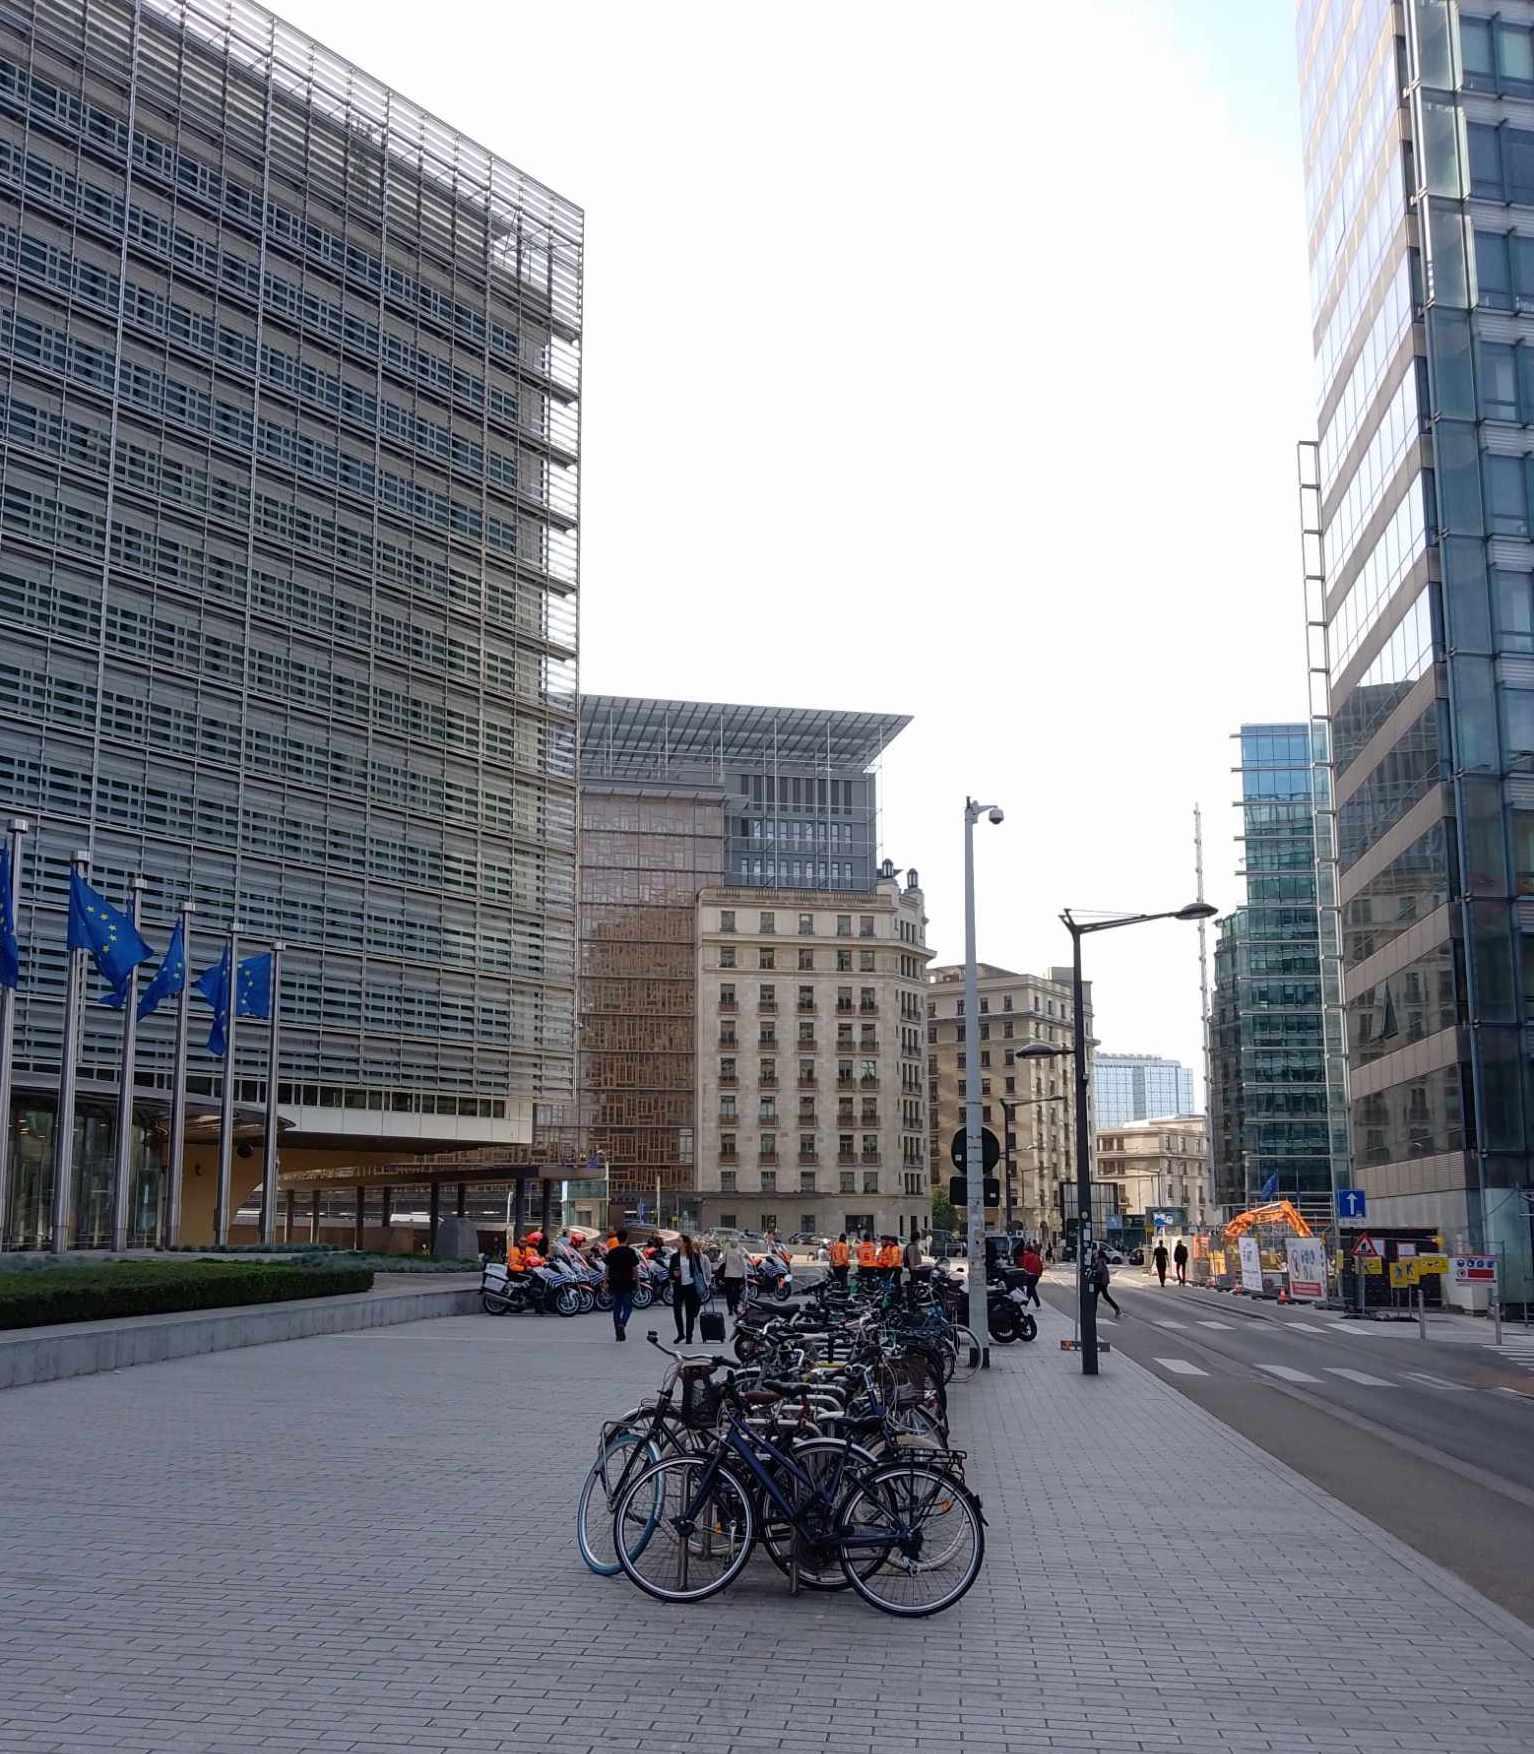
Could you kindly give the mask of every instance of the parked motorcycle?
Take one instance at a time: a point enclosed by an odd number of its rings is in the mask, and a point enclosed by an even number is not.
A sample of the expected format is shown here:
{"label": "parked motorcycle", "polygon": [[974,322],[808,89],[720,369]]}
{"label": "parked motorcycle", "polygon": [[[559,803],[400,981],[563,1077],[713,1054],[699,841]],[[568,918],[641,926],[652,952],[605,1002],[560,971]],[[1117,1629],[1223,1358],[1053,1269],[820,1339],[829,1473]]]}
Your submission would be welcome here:
{"label": "parked motorcycle", "polygon": [[778,1302],[788,1302],[793,1295],[792,1273],[779,1257],[769,1253],[758,1262],[748,1263],[747,1284],[747,1296],[775,1298]]}

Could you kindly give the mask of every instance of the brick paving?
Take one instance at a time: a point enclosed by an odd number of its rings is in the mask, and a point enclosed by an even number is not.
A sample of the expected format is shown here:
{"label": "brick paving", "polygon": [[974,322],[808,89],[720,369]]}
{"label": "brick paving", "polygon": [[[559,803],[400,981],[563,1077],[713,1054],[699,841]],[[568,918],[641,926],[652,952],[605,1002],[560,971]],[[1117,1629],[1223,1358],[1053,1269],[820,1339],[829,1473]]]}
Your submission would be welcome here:
{"label": "brick paving", "polygon": [[1534,1634],[1115,1354],[1094,1383],[1054,1345],[1066,1324],[1046,1310],[1039,1342],[1000,1352],[989,1381],[955,1392],[959,1426],[991,1518],[987,1571],[961,1607],[931,1622],[896,1623],[847,1596],[790,1598],[765,1560],[722,1599],[674,1609],[584,1572],[573,1545],[573,1504],[601,1416],[619,1412],[658,1376],[646,1346],[613,1347],[605,1322],[463,1317],[225,1353],[8,1392],[0,1405],[0,1754],[378,1750],[692,1753],[1082,1750],[1098,1754],[1316,1754],[1320,1750],[1526,1754],[1534,1715]]}

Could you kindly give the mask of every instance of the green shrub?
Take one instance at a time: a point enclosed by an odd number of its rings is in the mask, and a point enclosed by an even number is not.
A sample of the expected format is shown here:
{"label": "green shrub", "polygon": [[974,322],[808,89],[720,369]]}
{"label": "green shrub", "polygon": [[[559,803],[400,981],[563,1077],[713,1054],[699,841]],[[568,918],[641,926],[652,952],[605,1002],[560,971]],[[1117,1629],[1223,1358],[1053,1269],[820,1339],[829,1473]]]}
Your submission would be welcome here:
{"label": "green shrub", "polygon": [[0,1329],[237,1306],[365,1291],[373,1286],[371,1269],[328,1265],[303,1267],[282,1263],[203,1261],[126,1261],[80,1266],[62,1266],[45,1273],[0,1271]]}

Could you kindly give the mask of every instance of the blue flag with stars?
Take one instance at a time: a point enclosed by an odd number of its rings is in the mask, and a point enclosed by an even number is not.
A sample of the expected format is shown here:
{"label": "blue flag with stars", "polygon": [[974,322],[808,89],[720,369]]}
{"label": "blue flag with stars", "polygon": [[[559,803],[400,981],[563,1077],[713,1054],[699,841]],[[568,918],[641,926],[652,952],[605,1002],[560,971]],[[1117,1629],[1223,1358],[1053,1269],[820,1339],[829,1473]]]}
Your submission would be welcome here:
{"label": "blue flag with stars", "polygon": [[185,964],[183,922],[179,920],[159,968],[139,999],[136,1018],[141,1022],[150,1015],[167,999],[179,995],[185,983],[186,969]]}
{"label": "blue flag with stars", "polygon": [[134,968],[154,954],[129,917],[111,905],[75,871],[71,871],[67,942],[69,950],[87,950],[112,991],[103,1002],[120,1007],[126,1002],[128,982]]}
{"label": "blue flag with stars", "polygon": [[[271,956],[269,952],[240,960],[235,1007],[236,1016],[267,1018],[270,1013],[271,991]],[[197,979],[194,989],[212,1006],[214,1017],[207,1043],[207,1051],[216,1057],[223,1057],[227,1043],[229,953],[227,947],[218,964],[204,971]]]}
{"label": "blue flag with stars", "polygon": [[1259,1192],[1259,1198],[1270,1199],[1274,1197],[1278,1190],[1278,1174],[1274,1171],[1264,1182]]}
{"label": "blue flag with stars", "polygon": [[9,847],[0,848],[0,987],[15,989],[19,982],[19,947],[11,902],[12,876],[11,853]]}

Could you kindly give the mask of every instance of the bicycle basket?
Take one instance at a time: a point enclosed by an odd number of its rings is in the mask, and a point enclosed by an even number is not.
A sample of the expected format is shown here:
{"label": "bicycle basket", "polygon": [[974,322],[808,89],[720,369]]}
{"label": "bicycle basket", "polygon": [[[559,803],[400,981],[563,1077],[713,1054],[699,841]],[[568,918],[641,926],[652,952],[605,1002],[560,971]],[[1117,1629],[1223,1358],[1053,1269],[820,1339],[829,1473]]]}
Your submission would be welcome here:
{"label": "bicycle basket", "polygon": [[684,1425],[693,1430],[710,1430],[717,1424],[723,1401],[723,1389],[710,1381],[711,1365],[684,1369],[682,1375],[681,1417]]}

